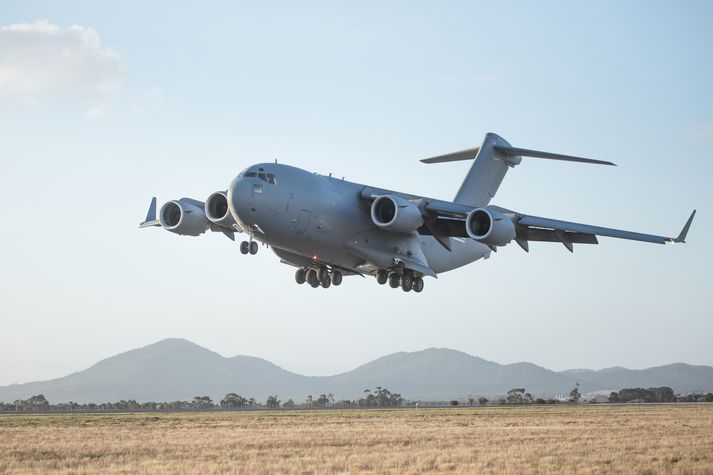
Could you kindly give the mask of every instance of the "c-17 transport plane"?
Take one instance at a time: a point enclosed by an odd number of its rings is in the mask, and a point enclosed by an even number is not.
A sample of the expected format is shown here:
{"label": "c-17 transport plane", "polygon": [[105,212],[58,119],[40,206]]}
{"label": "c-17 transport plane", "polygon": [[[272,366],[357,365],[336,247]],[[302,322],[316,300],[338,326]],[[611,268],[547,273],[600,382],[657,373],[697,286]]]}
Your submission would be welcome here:
{"label": "c-17 transport plane", "polygon": [[489,204],[509,168],[521,164],[522,156],[603,165],[615,165],[608,162],[513,147],[498,134],[488,133],[480,147],[420,160],[429,164],[475,159],[453,201],[446,201],[368,186],[278,163],[262,163],[248,167],[234,179],[227,190],[212,193],[205,202],[187,198],[169,201],[162,206],[157,217],[156,198],[152,199],[146,219],[139,227],[159,226],[178,235],[198,236],[209,230],[223,233],[234,241],[234,232],[244,232],[249,237],[239,245],[242,254],[257,254],[258,241],[270,247],[283,263],[296,267],[295,277],[296,283],[325,288],[341,284],[343,275],[373,275],[379,284],[416,292],[424,290],[424,276],[434,276],[490,256],[491,252],[514,241],[527,252],[531,241],[560,242],[572,253],[574,244],[598,244],[597,236],[602,236],[655,243],[684,242],[695,214],[694,210],[677,237],[658,236],[533,216]]}

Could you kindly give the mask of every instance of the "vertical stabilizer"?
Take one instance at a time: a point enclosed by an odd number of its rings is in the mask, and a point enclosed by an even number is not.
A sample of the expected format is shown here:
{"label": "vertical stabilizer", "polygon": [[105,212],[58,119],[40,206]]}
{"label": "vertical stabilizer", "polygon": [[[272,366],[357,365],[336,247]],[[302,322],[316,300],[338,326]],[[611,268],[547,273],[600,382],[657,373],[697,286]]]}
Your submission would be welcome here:
{"label": "vertical stabilizer", "polygon": [[472,166],[454,199],[455,203],[480,207],[487,206],[496,193],[509,167],[513,167],[521,162],[521,157],[501,154],[495,151],[494,147],[512,147],[505,139],[494,133],[488,133],[479,149]]}

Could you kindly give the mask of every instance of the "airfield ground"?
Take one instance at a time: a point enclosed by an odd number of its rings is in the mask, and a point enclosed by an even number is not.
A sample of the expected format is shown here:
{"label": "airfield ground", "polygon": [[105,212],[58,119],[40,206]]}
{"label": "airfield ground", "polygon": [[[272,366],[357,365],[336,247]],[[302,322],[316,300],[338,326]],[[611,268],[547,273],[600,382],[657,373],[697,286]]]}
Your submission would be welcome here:
{"label": "airfield ground", "polygon": [[0,473],[48,472],[169,472],[318,473],[361,472],[384,473],[458,472],[677,473],[713,473],[713,405],[607,405],[500,407],[387,410],[165,413],[113,414],[0,415]]}

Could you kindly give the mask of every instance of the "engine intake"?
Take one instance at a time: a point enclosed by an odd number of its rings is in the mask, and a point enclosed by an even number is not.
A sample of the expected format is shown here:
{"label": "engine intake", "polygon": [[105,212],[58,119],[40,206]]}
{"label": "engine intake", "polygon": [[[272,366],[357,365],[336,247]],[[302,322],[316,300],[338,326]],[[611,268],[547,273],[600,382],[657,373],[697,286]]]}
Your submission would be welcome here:
{"label": "engine intake", "polygon": [[210,195],[205,204],[205,216],[213,223],[222,227],[232,229],[236,222],[231,213],[229,207],[226,192],[219,191]]}
{"label": "engine intake", "polygon": [[498,246],[504,246],[514,239],[516,235],[515,225],[508,217],[495,211],[484,208],[476,208],[469,213],[466,218],[466,233],[473,239],[486,244]]}
{"label": "engine intake", "polygon": [[186,235],[197,236],[205,232],[209,226],[208,220],[202,208],[191,203],[185,199],[169,201],[162,206],[159,215],[159,221],[162,227],[166,230],[181,235]]}
{"label": "engine intake", "polygon": [[409,233],[415,231],[424,224],[420,209],[416,205],[409,201],[400,197],[392,195],[385,195],[375,199],[371,207],[371,218],[374,224],[379,227],[388,231],[396,233]]}

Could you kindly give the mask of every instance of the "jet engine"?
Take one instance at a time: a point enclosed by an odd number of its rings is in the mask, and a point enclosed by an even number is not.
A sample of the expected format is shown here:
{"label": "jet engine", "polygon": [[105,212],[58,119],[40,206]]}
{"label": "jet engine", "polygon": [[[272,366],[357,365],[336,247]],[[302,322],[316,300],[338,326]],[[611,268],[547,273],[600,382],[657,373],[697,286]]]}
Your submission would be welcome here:
{"label": "jet engine", "polygon": [[371,218],[374,224],[379,227],[388,231],[396,233],[408,233],[416,230],[423,225],[423,220],[421,211],[416,205],[409,201],[397,196],[391,195],[385,195],[377,198],[373,201],[371,208]]}
{"label": "jet engine", "polygon": [[185,198],[178,200],[169,201],[162,206],[159,215],[159,221],[161,225],[165,230],[181,235],[197,236],[205,232],[209,227],[209,222],[202,208],[196,204],[201,202],[194,202]]}
{"label": "jet engine", "polygon": [[466,233],[473,239],[488,245],[503,246],[507,244],[515,238],[516,234],[515,224],[506,216],[493,210],[482,208],[476,208],[469,213],[466,218]]}
{"label": "jet engine", "polygon": [[231,213],[229,207],[226,192],[219,191],[210,195],[205,204],[205,216],[213,223],[224,228],[234,229],[233,226],[236,222]]}

